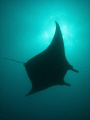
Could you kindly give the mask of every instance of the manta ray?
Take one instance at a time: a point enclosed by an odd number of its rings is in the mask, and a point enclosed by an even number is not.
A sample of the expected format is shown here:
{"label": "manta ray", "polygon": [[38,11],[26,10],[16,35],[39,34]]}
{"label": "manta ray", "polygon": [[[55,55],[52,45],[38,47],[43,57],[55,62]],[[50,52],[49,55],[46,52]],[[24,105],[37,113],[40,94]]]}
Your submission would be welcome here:
{"label": "manta ray", "polygon": [[[43,51],[29,60],[25,63],[22,64],[24,65],[29,78],[32,84],[32,87],[30,91],[26,96],[30,95],[35,93],[46,89],[53,86],[58,85],[62,85],[71,86],[70,84],[65,82],[64,79],[65,76],[68,70],[71,70],[78,73],[79,71],[73,68],[72,64],[71,66],[70,64],[67,60],[65,54],[65,52],[63,38],[61,30],[59,25],[55,20],[56,26],[56,28],[54,36],[49,46]],[[20,62],[18,61],[13,60],[11,59],[7,59],[10,60],[14,61],[16,62]],[[6,59],[8,58],[3,58]],[[22,63],[21,61],[20,63]]]}

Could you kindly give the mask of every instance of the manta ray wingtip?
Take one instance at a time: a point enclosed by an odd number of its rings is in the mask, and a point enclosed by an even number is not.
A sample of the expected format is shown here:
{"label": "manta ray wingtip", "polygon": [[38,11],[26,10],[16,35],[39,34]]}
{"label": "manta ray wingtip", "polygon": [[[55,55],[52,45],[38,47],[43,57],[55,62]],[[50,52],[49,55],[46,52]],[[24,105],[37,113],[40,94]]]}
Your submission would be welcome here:
{"label": "manta ray wingtip", "polygon": [[29,93],[24,96],[28,96],[31,95],[30,91]]}
{"label": "manta ray wingtip", "polygon": [[59,24],[57,23],[59,22],[55,21],[56,24]]}

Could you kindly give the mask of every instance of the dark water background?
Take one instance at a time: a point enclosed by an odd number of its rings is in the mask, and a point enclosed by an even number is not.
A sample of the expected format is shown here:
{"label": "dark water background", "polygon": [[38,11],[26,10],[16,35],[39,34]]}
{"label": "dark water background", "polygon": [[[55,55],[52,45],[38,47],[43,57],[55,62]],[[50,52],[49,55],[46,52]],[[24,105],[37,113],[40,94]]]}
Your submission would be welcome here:
{"label": "dark water background", "polygon": [[90,120],[90,1],[88,0],[30,0],[1,0],[0,3],[0,58],[6,57],[9,58],[24,62],[31,58],[45,49],[49,44],[53,37],[52,27],[55,31],[55,19],[60,25],[63,33],[65,46],[65,50],[68,61],[77,69],[80,71],[78,74],[71,71],[68,71],[65,77],[65,81],[71,84],[71,87],[63,86],[55,86],[27,97],[24,96],[30,91],[31,87],[31,83],[28,77],[24,67],[22,64],[12,62],[6,60],[0,59],[0,120]]}

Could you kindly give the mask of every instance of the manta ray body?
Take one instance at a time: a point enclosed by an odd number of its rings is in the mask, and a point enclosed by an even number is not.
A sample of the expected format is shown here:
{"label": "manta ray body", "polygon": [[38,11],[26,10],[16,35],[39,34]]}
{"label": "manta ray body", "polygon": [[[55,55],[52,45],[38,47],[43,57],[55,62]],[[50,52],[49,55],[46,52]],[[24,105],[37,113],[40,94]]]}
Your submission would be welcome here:
{"label": "manta ray body", "polygon": [[[30,91],[27,95],[31,95],[32,94],[40,91],[50,87],[52,86],[59,85],[63,85],[70,86],[70,84],[65,82],[64,79],[65,75],[69,69],[70,70],[71,70],[75,72],[78,72],[78,70],[74,69],[72,65],[70,65],[66,58],[65,53],[64,44],[62,34],[58,23],[56,22],[55,21],[56,25],[56,30],[53,38],[52,41],[48,47],[42,52],[29,60],[25,63],[24,64],[26,70],[29,78],[31,80],[32,86],[31,90]],[[17,60],[16,62],[18,62]]]}

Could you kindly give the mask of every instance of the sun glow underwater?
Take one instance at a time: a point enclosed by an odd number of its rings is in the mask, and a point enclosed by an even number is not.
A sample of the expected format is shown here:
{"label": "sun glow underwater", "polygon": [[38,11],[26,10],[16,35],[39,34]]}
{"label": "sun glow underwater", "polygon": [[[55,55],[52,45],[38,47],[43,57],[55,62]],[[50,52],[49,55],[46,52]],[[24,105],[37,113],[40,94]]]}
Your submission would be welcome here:
{"label": "sun glow underwater", "polygon": [[[73,40],[72,40],[74,35],[72,33],[72,26],[64,23],[61,23],[60,26],[62,33],[62,34],[64,41],[65,46],[69,45],[70,46],[74,45],[73,44]],[[46,44],[47,42],[48,46],[51,42],[55,32],[55,26],[56,25],[52,24],[48,26],[50,27],[46,29],[48,30],[44,30],[41,36],[42,36],[43,39]]]}

